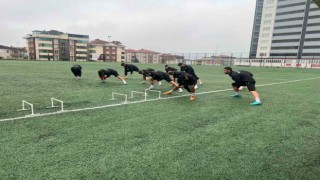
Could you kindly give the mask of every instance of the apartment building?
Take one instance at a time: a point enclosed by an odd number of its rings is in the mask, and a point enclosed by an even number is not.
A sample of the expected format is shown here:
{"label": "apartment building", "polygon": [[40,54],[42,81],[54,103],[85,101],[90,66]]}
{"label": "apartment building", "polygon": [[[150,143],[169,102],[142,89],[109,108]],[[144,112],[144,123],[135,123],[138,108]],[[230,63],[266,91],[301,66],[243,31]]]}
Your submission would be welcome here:
{"label": "apartment building", "polygon": [[94,40],[89,42],[88,47],[89,51],[89,59],[92,60],[100,60],[106,62],[119,62],[124,61],[125,57],[125,47],[122,43],[118,41],[114,41],[110,42],[98,39],[96,39]]}
{"label": "apartment building", "polygon": [[144,49],[138,50],[129,49],[125,50],[125,62],[133,62],[146,63],[150,63],[157,64],[161,63],[160,58],[160,53]]}
{"label": "apartment building", "polygon": [[27,54],[27,49],[23,47],[18,47],[6,46],[0,45],[0,59],[26,59],[28,57]]}
{"label": "apartment building", "polygon": [[[255,58],[320,58],[320,8],[310,0],[264,0],[261,17],[258,43]],[[250,57],[254,57],[254,53],[250,53]],[[251,49],[255,48],[253,44],[251,44]],[[254,23],[260,23],[255,21]]]}
{"label": "apartment building", "polygon": [[166,54],[162,54],[158,57],[160,57],[160,63],[165,64],[173,64],[177,65],[179,62],[183,62],[184,58],[185,57],[180,55]]}
{"label": "apartment building", "polygon": [[46,31],[40,31],[36,30],[31,32],[33,33],[29,34],[24,37],[27,42],[27,48],[29,59],[42,60],[66,61],[86,61],[88,58],[88,49],[87,45],[89,41],[89,36],[85,35],[65,33],[58,31],[54,30]]}

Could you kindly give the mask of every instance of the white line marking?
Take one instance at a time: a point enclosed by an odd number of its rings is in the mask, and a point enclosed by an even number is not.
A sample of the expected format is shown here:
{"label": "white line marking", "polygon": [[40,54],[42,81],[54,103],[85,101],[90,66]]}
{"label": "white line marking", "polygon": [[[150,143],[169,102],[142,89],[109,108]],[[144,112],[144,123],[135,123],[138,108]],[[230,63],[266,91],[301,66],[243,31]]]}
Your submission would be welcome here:
{"label": "white line marking", "polygon": [[[61,114],[71,112],[77,112],[82,111],[99,109],[111,107],[127,105],[153,101],[170,99],[182,97],[187,96],[191,96],[188,94],[184,94],[186,95],[175,96],[167,97],[163,98],[163,97],[159,99],[160,98],[144,100],[131,102],[127,102],[126,104],[121,103],[119,104],[115,104],[100,106],[96,107],[92,107],[80,109],[67,110],[54,112],[51,113],[35,114],[31,116],[26,116],[11,118],[4,119],[0,119],[0,122],[17,120],[24,119],[32,118],[36,117],[40,117],[52,115]],[[317,78],[311,78],[299,80],[295,80],[282,82],[266,84],[262,85],[255,85],[258,87],[268,86],[273,85],[289,83],[304,81],[318,79],[320,79],[320,77],[315,77]],[[196,93],[196,95],[213,93],[220,92],[230,91],[234,89],[224,89],[222,90],[217,90],[205,92]]]}

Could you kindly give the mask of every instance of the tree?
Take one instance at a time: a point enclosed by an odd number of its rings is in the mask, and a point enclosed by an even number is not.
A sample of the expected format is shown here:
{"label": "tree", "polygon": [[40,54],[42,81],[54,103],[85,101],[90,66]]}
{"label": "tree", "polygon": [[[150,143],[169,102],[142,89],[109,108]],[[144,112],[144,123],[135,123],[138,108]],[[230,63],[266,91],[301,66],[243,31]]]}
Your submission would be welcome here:
{"label": "tree", "polygon": [[313,0],[314,3],[319,7],[320,7],[320,0]]}

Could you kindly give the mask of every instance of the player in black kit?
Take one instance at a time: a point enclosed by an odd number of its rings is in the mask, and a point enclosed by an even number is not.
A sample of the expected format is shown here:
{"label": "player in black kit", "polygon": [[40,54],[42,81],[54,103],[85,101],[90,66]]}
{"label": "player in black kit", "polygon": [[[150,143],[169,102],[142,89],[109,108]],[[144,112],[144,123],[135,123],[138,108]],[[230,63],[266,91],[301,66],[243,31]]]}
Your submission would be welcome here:
{"label": "player in black kit", "polygon": [[190,100],[192,101],[196,99],[195,92],[195,87],[197,84],[197,79],[193,76],[185,72],[179,71],[181,72],[175,71],[169,71],[169,75],[170,74],[177,78],[178,86],[179,87],[175,87],[169,91],[164,93],[166,95],[172,94],[172,92],[178,90],[180,86],[181,87],[184,87],[191,95]]}
{"label": "player in black kit", "polygon": [[235,92],[236,93],[230,96],[235,97],[241,97],[240,92],[239,94],[239,89],[241,86],[245,86],[247,87],[249,91],[255,99],[256,100],[249,105],[255,106],[260,105],[262,104],[260,100],[258,92],[256,92],[256,90],[255,86],[256,82],[254,78],[249,73],[241,71],[233,71],[231,67],[225,67],[224,70],[224,74],[228,74],[235,82],[234,82],[231,84]]}
{"label": "player in black kit", "polygon": [[75,65],[71,67],[71,70],[77,81],[78,80],[81,78],[82,74],[82,67],[79,65]]}
{"label": "player in black kit", "polygon": [[151,77],[150,82],[151,85],[149,89],[154,89],[154,82],[156,81],[160,82],[160,81],[164,80],[176,87],[178,87],[178,84],[173,81],[169,75],[169,74],[166,73],[161,71],[147,71],[146,76],[150,76]]}
{"label": "player in black kit", "polygon": [[[179,63],[178,66],[180,66],[180,71],[182,71],[186,72],[191,75],[195,77],[199,83],[201,85],[202,85],[202,81],[200,79],[195,73],[193,68],[189,65],[187,65],[183,63]],[[196,88],[197,90],[197,85]]]}
{"label": "player in black kit", "polygon": [[140,69],[136,66],[131,64],[127,64],[123,62],[122,64],[121,62],[121,66],[125,67],[124,68],[124,73],[125,77],[124,77],[126,80],[128,72],[130,72],[132,75],[133,71],[134,71],[138,72],[139,70]]}
{"label": "player in black kit", "polygon": [[123,77],[120,76],[116,70],[108,68],[104,68],[106,69],[102,69],[98,71],[98,74],[103,83],[106,79],[106,78],[110,77],[112,75],[116,77],[124,83],[122,84],[127,84]]}

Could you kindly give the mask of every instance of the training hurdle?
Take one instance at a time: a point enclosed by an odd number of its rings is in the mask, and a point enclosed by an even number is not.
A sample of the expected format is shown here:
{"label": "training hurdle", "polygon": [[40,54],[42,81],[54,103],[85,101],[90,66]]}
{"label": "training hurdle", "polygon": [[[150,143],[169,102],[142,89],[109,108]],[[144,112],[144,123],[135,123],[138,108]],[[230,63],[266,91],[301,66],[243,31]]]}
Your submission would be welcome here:
{"label": "training hurdle", "polygon": [[60,102],[61,106],[61,110],[59,111],[64,111],[64,105],[63,101],[53,98],[51,98],[51,107],[47,107],[47,108],[51,108],[60,107],[58,106],[54,106],[54,101],[59,102]]}
{"label": "training hurdle", "polygon": [[147,96],[146,92],[132,91],[131,92],[131,97],[129,98],[133,98],[133,94],[135,93],[138,94],[142,94],[144,95],[141,95],[146,97]]}
{"label": "training hurdle", "polygon": [[[16,111],[23,111],[31,109],[31,115],[30,113],[31,116],[36,115],[34,113],[33,104],[30,103],[24,100],[22,100],[22,109]],[[31,107],[28,109],[25,108],[25,104],[29,105]]]}
{"label": "training hurdle", "polygon": [[125,100],[124,103],[125,105],[128,101],[127,100],[128,98],[126,94],[123,94],[112,92],[112,99],[109,100],[115,100],[115,95],[118,95],[125,96]]}
{"label": "training hurdle", "polygon": [[145,96],[146,94],[145,99],[146,102],[147,98],[147,91],[158,92],[159,95],[157,99],[160,99],[161,97],[161,91],[154,90],[146,89],[145,90]]}

